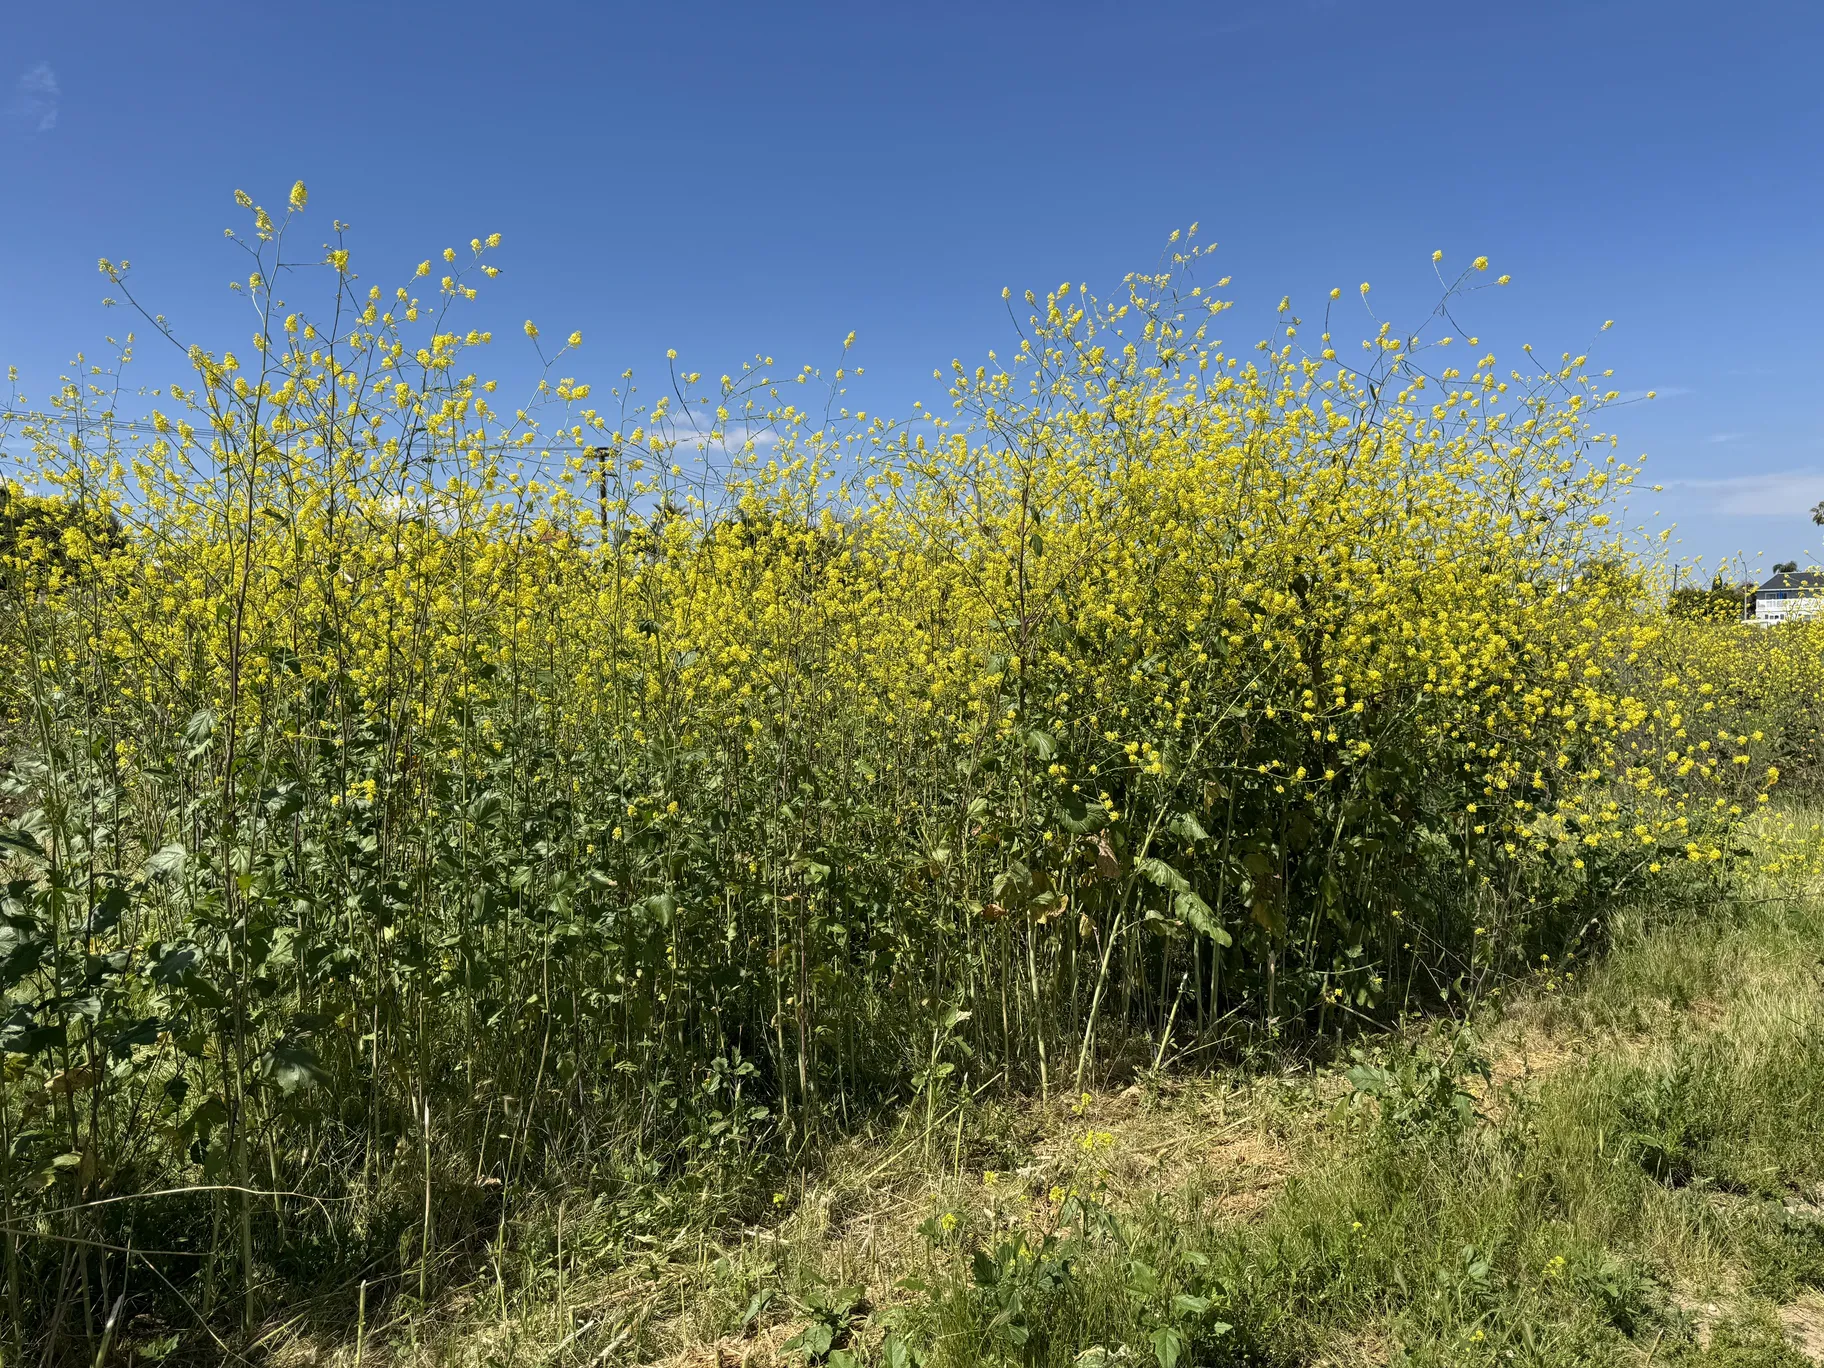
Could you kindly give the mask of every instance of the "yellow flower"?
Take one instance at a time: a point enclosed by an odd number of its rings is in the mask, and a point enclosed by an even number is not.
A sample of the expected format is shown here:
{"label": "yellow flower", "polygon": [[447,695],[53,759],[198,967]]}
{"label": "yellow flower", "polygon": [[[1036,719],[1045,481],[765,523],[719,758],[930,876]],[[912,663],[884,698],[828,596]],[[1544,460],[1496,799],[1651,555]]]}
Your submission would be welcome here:
{"label": "yellow flower", "polygon": [[[1641,468],[1597,440],[1590,412],[1621,390],[1569,353],[1522,381],[1466,334],[1432,367],[1397,322],[1300,341],[1283,318],[1257,351],[1224,346],[1182,237],[1179,261],[1099,298],[1073,282],[1026,294],[1004,348],[943,370],[953,409],[899,417],[845,411],[850,368],[782,373],[763,352],[703,393],[670,348],[662,374],[539,375],[520,406],[459,355],[491,337],[459,318],[472,286],[433,258],[406,285],[356,298],[341,245],[318,300],[289,299],[251,350],[189,353],[178,383],[145,399],[143,427],[108,413],[109,371],[73,378],[15,445],[31,476],[1,497],[0,626],[0,712],[49,725],[59,754],[141,814],[227,804],[353,947],[325,1009],[360,1020],[397,985],[379,921],[406,947],[440,945],[486,902],[478,947],[539,962],[526,990],[584,1005],[613,1058],[570,1104],[632,1115],[652,1097],[725,1084],[725,1040],[785,1042],[781,1104],[864,1075],[873,1058],[927,1058],[929,1115],[991,1076],[1019,1076],[1066,1022],[1048,984],[1059,953],[1109,974],[1095,1022],[1150,1001],[1210,952],[1193,938],[1150,940],[1147,957],[1113,953],[1141,922],[1186,928],[1203,908],[1237,934],[1223,958],[1249,983],[1271,939],[1291,1014],[1360,1000],[1329,973],[1364,920],[1404,924],[1394,872],[1418,852],[1465,889],[1390,945],[1402,974],[1449,970],[1466,919],[1485,967],[1512,948],[1495,930],[1579,905],[1587,858],[1624,879],[1752,849],[1758,879],[1814,877],[1824,845],[1775,831],[1772,758],[1809,755],[1824,693],[1824,620],[1766,630],[1686,612],[1655,564],[1611,532]],[[295,849],[373,855],[375,890],[412,884],[412,898],[355,899]],[[426,1026],[392,1019],[397,1044],[443,1077],[466,1076],[431,998]],[[538,1076],[537,1031],[492,1042],[510,1076]],[[1127,1022],[1091,1033],[1081,1078],[1103,1078]],[[277,244],[260,237],[241,288],[274,289]],[[222,788],[229,731],[261,781]],[[1115,1134],[1086,1128],[1079,1157],[1096,1167]],[[288,766],[303,773],[281,819],[269,805]],[[177,932],[188,912],[172,897],[147,934]],[[259,864],[246,889],[288,917]],[[1094,1102],[1066,1072],[1077,1118]]]}

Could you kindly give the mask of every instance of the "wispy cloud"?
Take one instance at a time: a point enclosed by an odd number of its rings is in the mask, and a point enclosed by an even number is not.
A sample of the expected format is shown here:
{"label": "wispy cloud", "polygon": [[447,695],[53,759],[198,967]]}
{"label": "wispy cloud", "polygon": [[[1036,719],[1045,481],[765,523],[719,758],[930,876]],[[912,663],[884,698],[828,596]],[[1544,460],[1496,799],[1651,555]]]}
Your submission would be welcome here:
{"label": "wispy cloud", "polygon": [[1710,435],[1705,439],[1708,444],[1728,444],[1743,440],[1746,434],[1737,432],[1723,432]]}
{"label": "wispy cloud", "polygon": [[9,121],[21,131],[30,134],[41,134],[49,132],[56,127],[59,113],[61,90],[55,72],[47,62],[39,62],[23,73],[17,80],[9,110]]}
{"label": "wispy cloud", "polygon": [[1703,496],[1710,511],[1723,514],[1789,517],[1803,516],[1824,497],[1824,472],[1808,470],[1770,473],[1709,480],[1679,480],[1666,482],[1668,490],[1687,492]]}

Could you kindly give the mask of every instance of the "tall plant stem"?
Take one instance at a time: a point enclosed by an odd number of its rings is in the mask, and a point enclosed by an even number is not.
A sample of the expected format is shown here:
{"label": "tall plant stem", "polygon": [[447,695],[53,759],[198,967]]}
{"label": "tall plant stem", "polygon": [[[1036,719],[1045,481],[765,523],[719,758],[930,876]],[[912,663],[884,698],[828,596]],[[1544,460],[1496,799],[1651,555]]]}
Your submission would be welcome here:
{"label": "tall plant stem", "polygon": [[1093,991],[1076,1068],[1074,1090],[1081,1093],[1099,1012],[1107,983],[1113,952],[1125,925],[1126,910],[1124,906],[1117,916],[1103,949],[1096,985]]}

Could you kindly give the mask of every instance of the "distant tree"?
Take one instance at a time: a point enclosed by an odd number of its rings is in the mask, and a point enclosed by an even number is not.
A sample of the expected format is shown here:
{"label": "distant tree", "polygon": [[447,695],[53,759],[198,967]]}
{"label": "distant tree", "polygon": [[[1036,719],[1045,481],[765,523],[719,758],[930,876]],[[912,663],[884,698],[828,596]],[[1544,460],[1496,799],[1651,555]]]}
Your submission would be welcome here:
{"label": "distant tree", "polygon": [[1824,526],[1824,500],[1822,500],[1811,509],[1811,516],[1814,523],[1820,526]]}
{"label": "distant tree", "polygon": [[0,591],[10,588],[16,579],[30,582],[36,574],[53,567],[69,572],[77,568],[85,555],[121,550],[126,543],[119,521],[111,514],[104,515],[55,496],[34,495],[10,483],[0,481]]}
{"label": "distant tree", "polygon": [[1752,586],[1747,584],[1729,584],[1719,572],[1708,589],[1691,587],[1678,589],[1670,596],[1669,613],[1676,618],[1691,620],[1722,620],[1745,617],[1750,611]]}
{"label": "distant tree", "polygon": [[1773,573],[1794,573],[1798,570],[1798,565],[1796,561],[1791,560],[1777,563],[1771,566]]}

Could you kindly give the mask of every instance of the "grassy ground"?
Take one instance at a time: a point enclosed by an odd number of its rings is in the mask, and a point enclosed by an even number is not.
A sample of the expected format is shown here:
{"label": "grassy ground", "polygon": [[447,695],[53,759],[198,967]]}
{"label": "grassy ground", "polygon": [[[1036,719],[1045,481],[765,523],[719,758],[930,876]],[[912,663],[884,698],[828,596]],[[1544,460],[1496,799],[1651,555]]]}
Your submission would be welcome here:
{"label": "grassy ground", "polygon": [[353,1339],[289,1338],[280,1358],[362,1361],[529,1365],[659,1361],[682,1365],[791,1362],[914,1364],[1647,1364],[1782,1368],[1824,1359],[1824,899],[1753,888],[1726,904],[1618,914],[1610,953],[1566,974],[1549,962],[1466,1025],[1432,1022],[1322,1062],[1145,1077],[1124,1091],[1041,1106],[958,1105],[853,1139],[773,1196],[769,1220],[712,1231],[680,1219],[632,1233],[593,1211],[552,1210],[543,1248],[434,1313],[391,1306]]}

